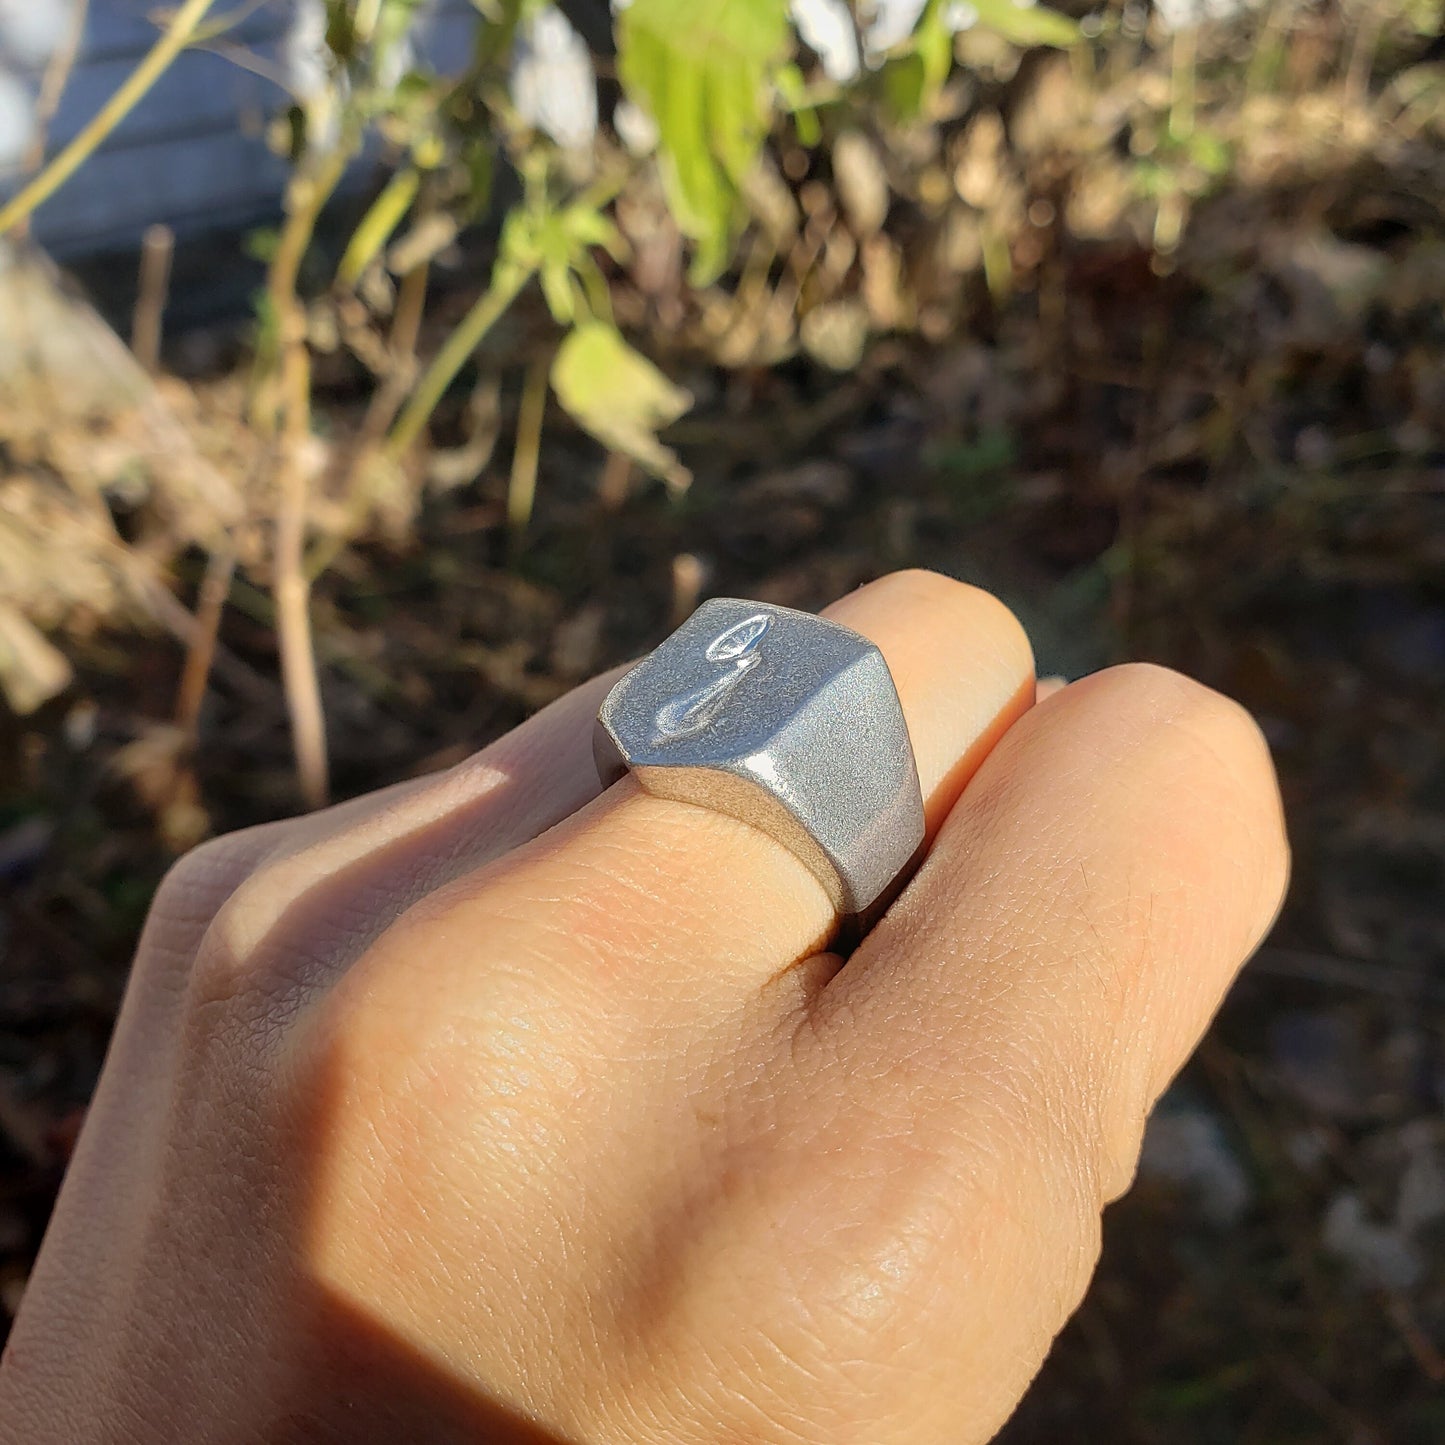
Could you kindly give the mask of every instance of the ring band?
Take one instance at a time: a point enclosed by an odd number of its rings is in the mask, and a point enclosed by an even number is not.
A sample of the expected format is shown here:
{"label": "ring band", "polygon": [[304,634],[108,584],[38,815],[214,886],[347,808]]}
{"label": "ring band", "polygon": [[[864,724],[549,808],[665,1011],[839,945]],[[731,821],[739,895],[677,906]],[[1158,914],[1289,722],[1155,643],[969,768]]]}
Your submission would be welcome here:
{"label": "ring band", "polygon": [[923,802],[914,754],[893,678],[878,647],[854,631],[809,613],[738,599],[719,598],[706,601],[682,626],[619,680],[600,707],[593,743],[599,776],[606,787],[630,770],[649,793],[702,806],[757,826],[793,852],[818,877],[843,919],[858,923],[884,907],[921,848],[925,832]]}

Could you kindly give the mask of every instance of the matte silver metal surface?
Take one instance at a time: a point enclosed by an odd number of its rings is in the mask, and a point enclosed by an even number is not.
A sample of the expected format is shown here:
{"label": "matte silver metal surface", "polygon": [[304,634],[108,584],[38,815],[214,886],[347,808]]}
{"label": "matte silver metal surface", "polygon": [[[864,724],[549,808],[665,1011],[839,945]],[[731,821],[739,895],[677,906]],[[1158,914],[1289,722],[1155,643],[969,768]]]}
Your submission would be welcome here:
{"label": "matte silver metal surface", "polygon": [[844,917],[867,913],[908,866],[924,838],[923,804],[913,751],[893,679],[878,647],[849,629],[804,612],[736,599],[712,599],[615,685],[600,708],[594,743],[599,776],[608,786],[630,769],[646,790],[737,817],[774,836],[813,870]]}

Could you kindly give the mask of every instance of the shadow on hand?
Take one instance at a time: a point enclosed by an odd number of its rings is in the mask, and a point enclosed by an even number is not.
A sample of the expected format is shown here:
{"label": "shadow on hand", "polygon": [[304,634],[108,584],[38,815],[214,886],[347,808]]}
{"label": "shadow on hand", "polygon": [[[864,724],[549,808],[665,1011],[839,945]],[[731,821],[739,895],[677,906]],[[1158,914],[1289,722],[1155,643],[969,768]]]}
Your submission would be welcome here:
{"label": "shadow on hand", "polygon": [[[319,1276],[316,1264],[327,1223],[317,1215],[318,1179],[337,1139],[336,1116],[349,1094],[335,1047],[323,1047],[306,1065],[292,1088],[303,1096],[303,1107],[270,1111],[280,1158],[306,1161],[304,1176],[285,1181],[286,1205],[272,1214],[272,1224],[290,1237],[279,1243],[285,1282],[275,1293],[288,1300],[282,1336],[301,1341],[299,1356],[285,1362],[288,1387],[268,1418],[235,1435],[233,1445],[252,1445],[258,1437],[268,1445],[521,1445],[586,1445],[537,1424],[414,1343],[393,1325]],[[236,968],[270,1005],[320,1016],[332,1005],[331,986],[361,957],[389,918],[439,885],[487,864],[491,849],[477,840],[506,830],[517,810],[533,811],[525,794],[536,779],[526,764],[504,768],[481,802],[429,820],[303,890]],[[326,943],[326,967],[306,969],[307,940],[348,936],[337,920],[346,918],[357,897],[389,900],[378,912],[378,926],[340,951]],[[562,815],[596,791],[588,749],[585,776],[555,807]],[[461,1120],[459,1127],[486,1129],[488,1120]],[[312,1037],[332,1042],[337,1034],[323,1026]],[[542,827],[557,821],[551,816],[535,820]]]}
{"label": "shadow on hand", "polygon": [[260,1437],[265,1445],[413,1445],[584,1445],[540,1427],[428,1358],[386,1326],[314,1283],[315,1297],[299,1306],[310,1315],[302,1333],[316,1344],[316,1356],[298,1370],[294,1406],[277,1415]]}
{"label": "shadow on hand", "polygon": [[[491,1392],[480,1361],[476,1377],[424,1349],[425,1332],[387,1321],[385,1304],[369,1307],[365,1277],[354,1296],[321,1268],[331,1222],[320,1208],[322,1181],[350,1095],[338,1040],[347,1027],[326,1017],[339,998],[333,987],[392,921],[434,889],[467,876],[596,795],[590,752],[590,699],[583,690],[571,706],[589,725],[572,729],[566,708],[553,715],[563,740],[499,761],[438,814],[408,793],[393,799],[387,840],[311,880],[298,862],[300,887],[257,937],[247,934],[245,912],[230,930],[222,908],[205,939],[138,968],[130,988],[159,1001],[134,1013],[143,1033],[120,1039],[119,1085],[103,1093],[87,1127],[140,1152],[159,1147],[180,1162],[140,1183],[155,1194],[143,1213],[159,1223],[131,1286],[125,1338],[96,1348],[119,1361],[120,1390],[136,1401],[131,1412],[158,1445],[587,1445],[543,1427]],[[438,1290],[436,1309],[469,1310],[461,1280],[454,1291]],[[459,1119],[458,1129],[487,1130],[491,1120]],[[163,1029],[179,1030],[178,1051],[157,1035]]]}

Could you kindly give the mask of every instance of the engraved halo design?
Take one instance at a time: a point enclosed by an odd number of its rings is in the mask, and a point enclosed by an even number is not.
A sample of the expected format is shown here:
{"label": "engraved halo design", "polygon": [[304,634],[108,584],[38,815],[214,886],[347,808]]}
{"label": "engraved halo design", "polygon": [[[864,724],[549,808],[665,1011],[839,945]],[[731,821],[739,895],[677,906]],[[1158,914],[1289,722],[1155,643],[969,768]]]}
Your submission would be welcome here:
{"label": "engraved halo design", "polygon": [[719,662],[732,660],[746,656],[755,656],[759,643],[771,624],[771,619],[767,613],[759,613],[727,628],[710,642],[704,653],[709,661]]}
{"label": "engraved halo design", "polygon": [[727,628],[710,642],[704,650],[705,659],[714,663],[733,663],[732,667],[705,684],[665,703],[657,712],[655,720],[655,740],[658,744],[690,736],[703,730],[716,718],[742,678],[763,660],[759,645],[771,622],[767,614],[759,613]]}
{"label": "engraved halo design", "polygon": [[813,872],[833,902],[842,938],[852,942],[881,913],[921,856],[924,834],[923,802],[911,741],[896,688],[882,652],[869,639],[829,619],[769,603],[722,597],[707,600],[672,634],[615,683],[600,707],[593,739],[599,778],[607,787],[629,773],[648,794],[737,818],[774,838]]}

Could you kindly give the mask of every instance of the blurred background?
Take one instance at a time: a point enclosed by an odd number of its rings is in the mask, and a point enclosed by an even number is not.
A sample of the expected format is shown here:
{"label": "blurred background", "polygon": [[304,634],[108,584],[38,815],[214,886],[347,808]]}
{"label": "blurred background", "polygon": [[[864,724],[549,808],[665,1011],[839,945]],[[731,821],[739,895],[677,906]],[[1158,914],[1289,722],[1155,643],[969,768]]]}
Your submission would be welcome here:
{"label": "blurred background", "polygon": [[728,592],[811,609],[889,568],[926,565],[995,589],[1025,618],[1046,674],[1144,657],[1182,668],[1244,700],[1267,731],[1281,771],[1297,860],[1289,907],[1150,1126],[1137,1189],[1109,1212],[1099,1277],[1005,1438],[1010,1441],[1407,1444],[1445,1439],[1445,66],[1440,0],[971,0],[632,0],[434,0],[0,0],[0,1331],[14,1314],[101,1060],[149,896],[170,860],[203,838],[454,762],[583,678],[654,644],[706,594]]}

